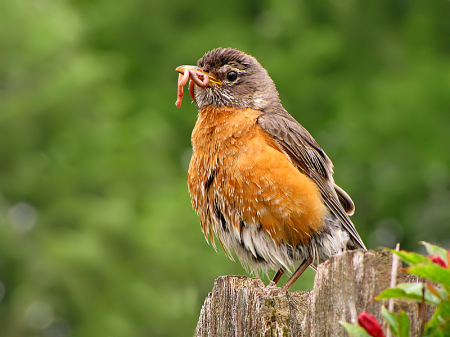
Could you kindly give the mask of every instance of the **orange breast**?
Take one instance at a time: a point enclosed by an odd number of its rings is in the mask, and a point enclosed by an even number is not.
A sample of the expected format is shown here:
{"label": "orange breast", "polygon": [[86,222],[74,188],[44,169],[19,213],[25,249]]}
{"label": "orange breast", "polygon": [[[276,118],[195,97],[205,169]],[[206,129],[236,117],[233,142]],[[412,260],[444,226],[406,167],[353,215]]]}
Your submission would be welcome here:
{"label": "orange breast", "polygon": [[219,110],[208,108],[201,111],[192,135],[193,152],[188,175],[188,183],[193,206],[200,215],[203,232],[213,240],[213,232],[223,231],[218,237],[222,237],[224,229],[238,231],[243,222],[248,226],[260,226],[279,245],[282,241],[294,246],[302,242],[308,242],[310,235],[321,230],[324,225],[324,218],[327,211],[322,201],[317,185],[309,178],[295,168],[273,139],[256,124],[256,120],[261,112],[250,109],[242,110],[223,108]]}

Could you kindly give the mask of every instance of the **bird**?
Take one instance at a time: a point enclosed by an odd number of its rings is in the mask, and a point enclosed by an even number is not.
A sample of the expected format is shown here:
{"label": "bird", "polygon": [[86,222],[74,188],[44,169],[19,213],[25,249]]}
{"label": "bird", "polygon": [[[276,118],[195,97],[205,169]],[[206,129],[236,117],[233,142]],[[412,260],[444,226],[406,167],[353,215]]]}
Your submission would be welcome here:
{"label": "bird", "polygon": [[276,271],[273,281],[276,285],[285,272],[293,273],[281,289],[287,292],[308,266],[315,267],[332,256],[346,250],[367,249],[349,217],[354,213],[355,206],[349,195],[334,182],[332,162],[308,131],[284,109],[275,85],[268,73],[254,57],[234,48],[216,48],[204,54],[198,61],[196,66],[180,66],[175,69],[179,74],[177,107],[181,106],[184,85],[190,80],[189,91],[198,108],[197,120],[191,136],[192,152],[187,177],[192,206],[200,216],[201,228],[206,238],[216,249],[214,237],[218,239],[227,255],[233,259],[233,252],[245,269],[254,273]]}

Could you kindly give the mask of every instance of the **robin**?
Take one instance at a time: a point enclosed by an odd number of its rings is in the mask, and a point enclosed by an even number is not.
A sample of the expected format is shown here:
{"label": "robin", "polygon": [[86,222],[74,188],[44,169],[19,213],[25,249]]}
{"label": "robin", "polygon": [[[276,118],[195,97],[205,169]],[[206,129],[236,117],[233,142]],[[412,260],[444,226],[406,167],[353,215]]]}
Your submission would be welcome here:
{"label": "robin", "polygon": [[176,69],[179,73],[177,107],[181,106],[184,86],[190,78],[189,91],[199,110],[197,122],[192,133],[193,152],[188,171],[188,185],[193,207],[200,216],[203,233],[214,244],[214,233],[229,257],[234,251],[243,266],[258,274],[258,270],[277,270],[273,281],[277,283],[285,271],[299,267],[281,289],[288,290],[308,266],[316,266],[333,255],[345,250],[366,249],[364,244],[349,217],[354,211],[354,203],[346,192],[334,183],[332,162],[306,129],[295,120],[282,106],[274,83],[266,71],[255,58],[238,50],[229,48],[218,48],[206,53],[198,62],[198,66],[181,66]]}

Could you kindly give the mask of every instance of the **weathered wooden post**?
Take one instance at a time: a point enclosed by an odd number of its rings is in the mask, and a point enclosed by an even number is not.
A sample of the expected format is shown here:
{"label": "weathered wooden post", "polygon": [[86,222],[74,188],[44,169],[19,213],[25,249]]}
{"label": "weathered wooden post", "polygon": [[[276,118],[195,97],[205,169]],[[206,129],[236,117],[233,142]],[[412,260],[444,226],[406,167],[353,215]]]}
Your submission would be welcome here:
{"label": "weathered wooden post", "polygon": [[[388,304],[384,301],[370,301],[390,284],[392,257],[388,252],[362,251],[348,251],[332,257],[318,267],[312,291],[283,292],[273,284],[265,287],[262,280],[240,276],[225,276],[217,278],[213,289],[206,299],[202,308],[196,331],[196,336],[348,336],[347,331],[337,322],[342,321],[353,322],[356,318],[356,314],[366,310],[382,322],[380,306]],[[420,325],[417,305],[414,301],[395,300],[394,311],[405,310],[410,318],[410,336],[420,336]],[[417,278],[398,271],[397,276],[397,283],[418,282]],[[431,317],[433,307],[428,307],[427,317]]]}

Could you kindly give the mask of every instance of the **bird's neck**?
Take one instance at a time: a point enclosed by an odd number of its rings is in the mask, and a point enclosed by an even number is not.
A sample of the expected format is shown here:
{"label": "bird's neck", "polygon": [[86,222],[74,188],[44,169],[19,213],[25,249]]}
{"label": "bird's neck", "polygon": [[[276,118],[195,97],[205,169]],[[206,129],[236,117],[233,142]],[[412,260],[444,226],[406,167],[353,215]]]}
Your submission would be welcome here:
{"label": "bird's neck", "polygon": [[224,147],[230,146],[235,147],[240,145],[239,143],[245,142],[250,133],[251,129],[255,126],[257,118],[262,112],[251,109],[240,109],[224,107],[217,108],[209,106],[203,108],[199,111],[198,118],[194,129],[192,133],[192,143],[194,152],[199,148]]}

